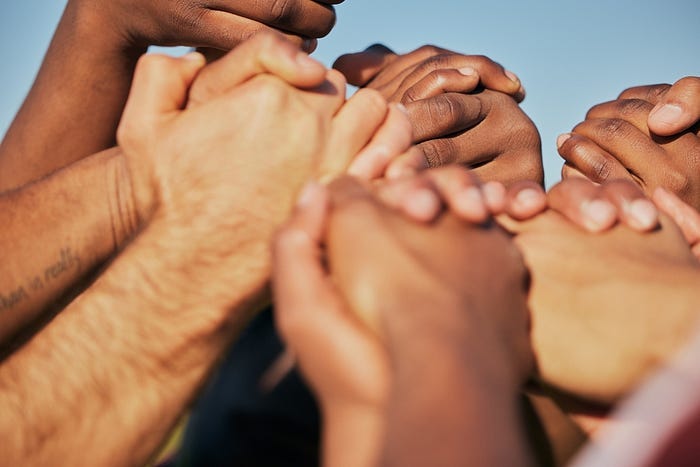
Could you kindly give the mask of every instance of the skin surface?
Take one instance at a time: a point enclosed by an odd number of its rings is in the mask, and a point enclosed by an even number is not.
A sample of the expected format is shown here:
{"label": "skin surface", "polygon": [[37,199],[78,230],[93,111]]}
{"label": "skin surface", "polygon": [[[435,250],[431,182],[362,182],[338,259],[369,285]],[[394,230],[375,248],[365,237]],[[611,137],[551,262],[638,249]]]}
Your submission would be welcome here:
{"label": "skin surface", "polygon": [[300,0],[247,2],[238,0],[211,0],[203,2],[188,0],[119,0],[113,1],[69,0],[35,82],[0,147],[0,192],[33,181],[82,158],[114,146],[116,129],[127,98],[137,60],[150,45],[202,46],[227,51],[258,32],[284,30],[287,38],[309,51],[315,49],[315,39],[326,35],[335,23],[334,5],[343,1],[319,0]]}
{"label": "skin surface", "polygon": [[126,169],[123,158],[118,150],[111,150],[84,159],[42,180],[17,190],[0,195],[0,222],[7,227],[0,234],[0,248],[3,252],[3,266],[0,272],[0,283],[4,285],[0,295],[2,300],[0,310],[0,354],[7,354],[13,337],[36,320],[70,288],[118,250],[135,232],[138,227],[132,201]]}
{"label": "skin surface", "polygon": [[[516,104],[524,98],[524,90],[518,78],[487,57],[464,55],[431,46],[424,46],[406,55],[398,55],[382,45],[375,45],[363,52],[341,56],[333,66],[343,72],[350,84],[375,89],[391,102],[400,102],[406,106],[414,131],[414,142],[422,154],[425,165],[433,167],[457,162],[473,169],[484,181],[497,180],[508,185],[520,180],[531,180],[541,184],[543,180],[540,140],[536,127]],[[398,161],[388,172],[388,176],[396,176],[409,170]]]}
{"label": "skin surface", "polygon": [[607,233],[594,235],[572,225],[556,212],[548,212],[517,227],[516,242],[523,253],[532,277],[532,288],[529,302],[533,321],[532,336],[541,379],[554,388],[591,402],[607,405],[612,404],[638,384],[651,371],[675,352],[684,342],[698,317],[698,301],[697,282],[700,277],[700,267],[679,230],[670,220],[662,216],[659,229],[649,233],[637,233],[623,226],[614,227]]}
{"label": "skin surface", "polygon": [[[190,172],[173,172],[173,160],[198,140],[189,129],[183,129],[178,150],[166,153],[153,165],[149,165],[141,147],[138,156],[125,156],[118,147],[77,162],[40,181],[0,195],[0,205],[8,206],[1,213],[9,227],[0,237],[6,266],[0,273],[5,288],[0,291],[3,312],[0,316],[0,338],[4,353],[11,338],[37,320],[51,305],[64,294],[78,294],[83,288],[76,283],[117,252],[139,228],[151,219],[153,211],[158,203],[170,206],[171,201],[164,198],[163,191],[177,195],[196,191],[181,180],[195,181],[199,164]],[[201,70],[188,94],[187,108],[199,108],[257,74],[269,73],[302,87],[321,83],[326,73],[322,65],[312,60],[280,36],[270,34],[241,45],[237,52]],[[410,142],[410,126],[404,114],[387,104],[375,91],[366,90],[357,94],[335,114],[327,130],[329,141],[315,175],[330,177],[345,170],[357,155],[390,138],[393,142],[391,158],[406,150]],[[320,106],[329,101],[328,114],[344,102],[340,92],[344,86],[341,76],[331,73],[332,80],[324,83],[328,97],[315,99]],[[188,57],[196,68],[202,65],[201,57],[195,55]],[[136,123],[140,131],[150,134],[149,124]],[[255,162],[248,167],[250,174],[266,163]],[[142,102],[153,104],[159,97],[147,96]],[[19,216],[28,209],[32,210],[33,216]],[[286,187],[286,181],[276,185]]]}
{"label": "skin surface", "polygon": [[[563,177],[582,176],[596,182],[618,179],[633,180],[641,186],[647,195],[651,196],[656,188],[662,187],[678,196],[697,210],[700,206],[700,186],[698,158],[700,154],[700,128],[697,122],[697,112],[700,89],[697,77],[687,77],[672,86],[667,85],[647,86],[628,89],[622,93],[616,101],[600,104],[589,110],[585,121],[576,126],[572,133],[559,136],[558,143],[559,153],[567,161],[561,173]],[[667,103],[680,109],[675,120],[669,120],[670,116],[660,110]],[[684,105],[675,104],[682,100]]]}
{"label": "skin surface", "polygon": [[[512,465],[515,460],[522,463],[529,455],[519,432],[517,392],[531,364],[528,342],[524,268],[503,233],[493,226],[469,226],[446,214],[432,224],[415,224],[386,206],[355,181],[346,178],[334,182],[329,193],[319,186],[307,188],[291,219],[277,235],[275,243],[275,282],[278,326],[299,359],[302,369],[320,400],[325,419],[324,461],[349,465],[375,465],[377,458],[390,465],[452,464],[458,460],[487,465]],[[465,275],[484,268],[499,270],[501,280],[464,280]],[[323,267],[321,243],[327,244],[327,270]],[[414,430],[418,422],[423,424],[430,419],[430,431]],[[342,440],[355,439],[352,450]],[[425,385],[426,378],[441,384]],[[504,301],[491,309],[487,303]],[[489,415],[477,415],[488,407]],[[491,310],[504,310],[495,316]]]}
{"label": "skin surface", "polygon": [[[237,73],[227,73],[227,60],[205,73],[203,57],[195,53],[180,59],[150,55],[139,62],[130,99],[119,131],[127,180],[133,191],[133,212],[142,223],[138,234],[97,280],[39,333],[0,363],[0,434],[5,441],[0,449],[0,458],[13,465],[80,464],[103,465],[144,465],[196,394],[214,365],[249,318],[265,302],[269,267],[269,243],[272,232],[285,218],[298,188],[306,178],[321,175],[324,161],[337,151],[330,143],[346,146],[348,141],[331,137],[334,119],[342,114],[337,110],[367,103],[358,100],[344,104],[343,78],[304,56],[277,35],[261,35],[227,56],[237,65]],[[353,129],[343,128],[348,138],[372,140],[373,132],[389,120],[374,118],[355,122]],[[273,62],[281,65],[274,76],[266,65],[272,51],[278,54]],[[240,108],[255,109],[242,118]],[[232,127],[243,136],[231,139]],[[386,116],[387,106],[376,109]]]}

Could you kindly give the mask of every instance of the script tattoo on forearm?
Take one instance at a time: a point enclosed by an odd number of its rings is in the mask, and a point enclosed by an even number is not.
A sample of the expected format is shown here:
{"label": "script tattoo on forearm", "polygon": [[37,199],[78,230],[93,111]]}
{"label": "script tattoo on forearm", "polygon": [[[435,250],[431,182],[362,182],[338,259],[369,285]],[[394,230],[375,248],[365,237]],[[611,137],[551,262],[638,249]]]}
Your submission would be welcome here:
{"label": "script tattoo on forearm", "polygon": [[72,269],[80,270],[80,261],[77,255],[69,248],[64,248],[60,250],[59,259],[45,268],[42,272],[28,279],[25,284],[5,292],[0,291],[0,311],[10,309],[29,299],[32,294],[39,292],[68,271]]}

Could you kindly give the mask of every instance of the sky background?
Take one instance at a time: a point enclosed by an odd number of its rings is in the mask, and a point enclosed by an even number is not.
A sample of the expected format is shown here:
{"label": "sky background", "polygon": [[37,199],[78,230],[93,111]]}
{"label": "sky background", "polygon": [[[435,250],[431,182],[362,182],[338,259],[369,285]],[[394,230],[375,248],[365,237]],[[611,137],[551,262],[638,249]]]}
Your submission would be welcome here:
{"label": "sky background", "polygon": [[[664,2],[645,0],[530,1],[514,0],[475,2],[464,0],[347,0],[337,7],[338,23],[332,33],[321,41],[315,57],[329,65],[342,53],[360,50],[373,43],[380,42],[399,52],[407,52],[425,44],[432,44],[463,53],[487,55],[519,75],[527,90],[527,97],[522,106],[540,130],[548,186],[557,181],[562,163],[556,152],[555,141],[558,134],[566,132],[583,119],[587,110],[594,104],[614,99],[620,91],[633,85],[673,82],[686,75],[700,76],[700,0],[668,0]],[[66,2],[62,0],[6,0],[2,7],[0,21],[0,134],[4,134],[31,85]]]}

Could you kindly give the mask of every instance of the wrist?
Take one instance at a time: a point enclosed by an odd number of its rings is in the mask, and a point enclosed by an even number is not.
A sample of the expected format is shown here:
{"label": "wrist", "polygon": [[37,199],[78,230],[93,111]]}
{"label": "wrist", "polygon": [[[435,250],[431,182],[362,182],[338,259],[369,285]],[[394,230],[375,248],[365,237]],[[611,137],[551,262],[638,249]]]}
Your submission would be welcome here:
{"label": "wrist", "polygon": [[67,24],[73,33],[79,40],[82,48],[87,43],[93,47],[98,46],[100,54],[117,54],[135,65],[139,57],[147,51],[149,44],[139,43],[116,19],[121,15],[108,6],[111,2],[97,2],[85,0],[71,0],[67,6],[60,24]]}
{"label": "wrist", "polygon": [[122,247],[135,234],[145,218],[142,207],[140,211],[135,198],[131,180],[124,156],[119,147],[105,151],[110,157],[106,162],[109,166],[105,182],[108,189],[108,203],[112,228],[114,247],[115,251]]}

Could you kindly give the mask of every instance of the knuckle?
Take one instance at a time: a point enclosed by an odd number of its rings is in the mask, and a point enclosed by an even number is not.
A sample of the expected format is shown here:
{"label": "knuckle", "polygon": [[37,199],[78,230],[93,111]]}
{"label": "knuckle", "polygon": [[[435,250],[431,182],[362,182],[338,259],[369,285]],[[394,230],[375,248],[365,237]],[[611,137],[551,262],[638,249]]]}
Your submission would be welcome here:
{"label": "knuckle", "polygon": [[600,134],[607,138],[624,138],[627,134],[627,122],[621,119],[615,118],[602,120],[598,126],[598,130]]}
{"label": "knuckle", "polygon": [[455,55],[447,53],[441,53],[431,56],[430,58],[423,62],[419,68],[424,74],[426,73],[448,68],[451,68],[451,64],[452,60]]}
{"label": "knuckle", "polygon": [[667,170],[664,174],[665,182],[662,184],[667,186],[671,191],[681,196],[682,197],[690,192],[692,183],[689,176],[681,170],[674,169],[672,170]]}
{"label": "knuckle", "polygon": [[460,106],[452,99],[447,95],[439,95],[427,102],[427,107],[426,109],[430,120],[435,122],[439,121],[453,123],[458,120],[460,112]]}
{"label": "knuckle", "polygon": [[640,114],[648,114],[653,107],[649,102],[641,99],[624,99],[617,102],[618,111],[621,116],[626,117],[631,117]]}
{"label": "knuckle", "polygon": [[434,45],[428,44],[429,45],[424,45],[413,51],[408,55],[414,55],[420,57],[424,57],[426,58],[441,54],[443,53],[443,50],[438,47]]}
{"label": "knuckle", "polygon": [[260,107],[265,108],[277,108],[282,106],[289,100],[289,93],[282,81],[270,75],[260,75],[250,80],[248,92],[253,99],[257,102]]}
{"label": "knuckle", "polygon": [[645,96],[645,100],[652,101],[656,101],[661,98],[671,89],[671,85],[667,84],[660,84],[658,85],[650,86],[646,89]]}
{"label": "knuckle", "polygon": [[673,87],[692,88],[697,89],[695,90],[700,90],[700,77],[691,76],[687,76],[680,79],[674,83]]}
{"label": "knuckle", "polygon": [[388,104],[386,100],[379,91],[369,88],[364,88],[357,92],[362,94],[363,104],[373,114],[385,113],[388,107]]}
{"label": "knuckle", "polygon": [[444,166],[452,162],[449,156],[451,153],[449,140],[430,140],[419,145],[427,162],[429,167],[439,167]]}
{"label": "knuckle", "polygon": [[276,25],[289,25],[294,19],[296,15],[298,7],[298,4],[289,0],[271,0],[268,9],[269,18],[272,23]]}

